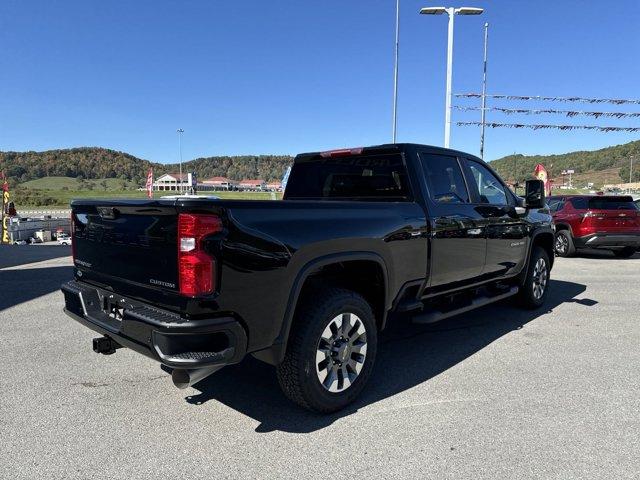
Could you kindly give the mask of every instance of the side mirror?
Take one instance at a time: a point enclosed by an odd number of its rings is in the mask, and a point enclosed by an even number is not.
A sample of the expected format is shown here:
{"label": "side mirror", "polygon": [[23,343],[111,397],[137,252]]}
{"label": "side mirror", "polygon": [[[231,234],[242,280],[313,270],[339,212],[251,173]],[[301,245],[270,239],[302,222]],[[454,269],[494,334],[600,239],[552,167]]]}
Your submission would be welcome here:
{"label": "side mirror", "polygon": [[544,182],[541,180],[527,180],[525,190],[525,200],[527,208],[543,208],[545,204],[545,199]]}

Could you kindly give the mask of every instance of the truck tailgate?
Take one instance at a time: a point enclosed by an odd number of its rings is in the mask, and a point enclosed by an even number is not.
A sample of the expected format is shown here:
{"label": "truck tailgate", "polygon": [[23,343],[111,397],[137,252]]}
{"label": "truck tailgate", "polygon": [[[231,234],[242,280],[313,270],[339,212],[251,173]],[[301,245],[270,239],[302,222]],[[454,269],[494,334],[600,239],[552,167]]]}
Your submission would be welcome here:
{"label": "truck tailgate", "polygon": [[122,205],[106,201],[104,205],[74,205],[72,210],[73,236],[73,245],[75,256],[75,265],[82,276],[87,280],[92,280],[109,285],[109,280],[114,279],[164,290],[177,291],[178,287],[177,246],[177,213],[174,206],[158,203],[142,202],[134,205],[132,201]]}

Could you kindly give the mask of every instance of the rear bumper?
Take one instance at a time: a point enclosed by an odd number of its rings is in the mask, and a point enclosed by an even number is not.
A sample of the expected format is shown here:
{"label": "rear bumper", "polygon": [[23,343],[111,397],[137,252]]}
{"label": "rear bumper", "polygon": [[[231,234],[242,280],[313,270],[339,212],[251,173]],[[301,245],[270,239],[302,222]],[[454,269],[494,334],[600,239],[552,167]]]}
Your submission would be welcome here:
{"label": "rear bumper", "polygon": [[[231,317],[224,317],[196,320],[185,319],[174,313],[147,305],[112,293],[78,281],[71,281],[60,286],[65,298],[65,314],[87,327],[111,338],[119,344],[138,352],[169,367],[191,369],[216,366],[222,366],[239,362],[245,356],[247,345],[247,337],[244,329],[238,321]],[[114,304],[119,310],[117,317],[107,313]]]}
{"label": "rear bumper", "polygon": [[618,248],[631,247],[640,248],[640,234],[620,234],[597,233],[574,238],[574,243],[576,247],[593,248]]}

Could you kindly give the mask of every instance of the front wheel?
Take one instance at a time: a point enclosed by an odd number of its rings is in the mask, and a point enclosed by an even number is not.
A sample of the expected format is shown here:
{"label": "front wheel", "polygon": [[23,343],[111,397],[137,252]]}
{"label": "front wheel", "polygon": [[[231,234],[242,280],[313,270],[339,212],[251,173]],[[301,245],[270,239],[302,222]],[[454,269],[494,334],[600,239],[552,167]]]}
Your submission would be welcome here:
{"label": "front wheel", "polygon": [[549,282],[550,278],[550,263],[548,254],[543,248],[536,246],[532,251],[527,272],[527,276],[521,288],[519,295],[519,302],[521,306],[531,309],[540,307],[544,302],[548,293]]}
{"label": "front wheel", "polygon": [[370,377],[377,349],[377,332],[374,316],[370,306],[362,296],[349,290],[333,288],[319,291],[307,298],[297,311],[284,360],[277,368],[277,375],[281,388],[288,398],[305,408],[316,412],[327,413],[342,409],[354,400],[362,390]]}

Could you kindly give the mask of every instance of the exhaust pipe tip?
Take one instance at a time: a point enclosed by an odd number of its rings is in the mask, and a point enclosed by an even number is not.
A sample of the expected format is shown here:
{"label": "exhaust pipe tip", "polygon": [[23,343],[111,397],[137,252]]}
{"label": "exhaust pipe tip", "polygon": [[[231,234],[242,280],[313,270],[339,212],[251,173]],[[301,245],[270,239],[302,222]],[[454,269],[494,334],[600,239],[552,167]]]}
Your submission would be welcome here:
{"label": "exhaust pipe tip", "polygon": [[184,389],[188,388],[191,384],[190,378],[187,370],[183,369],[174,369],[171,373],[173,383],[176,387],[180,389]]}
{"label": "exhaust pipe tip", "polygon": [[171,374],[173,383],[178,389],[185,389],[201,381],[222,368],[222,364],[218,366],[208,367],[196,369],[183,369],[177,368],[173,370]]}

